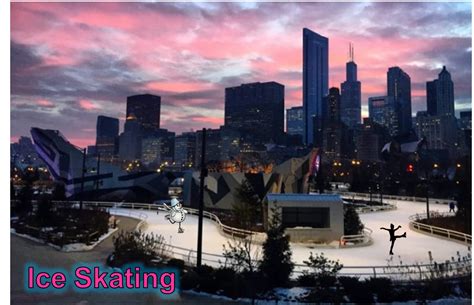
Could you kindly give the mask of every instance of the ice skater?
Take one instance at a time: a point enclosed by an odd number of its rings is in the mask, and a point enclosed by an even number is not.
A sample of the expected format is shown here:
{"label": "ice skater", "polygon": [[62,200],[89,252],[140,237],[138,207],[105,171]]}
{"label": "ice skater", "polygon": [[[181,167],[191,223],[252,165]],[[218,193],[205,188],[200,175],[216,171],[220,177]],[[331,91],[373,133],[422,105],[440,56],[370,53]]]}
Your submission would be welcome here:
{"label": "ice skater", "polygon": [[169,206],[164,203],[163,204],[165,208],[169,211],[169,214],[164,216],[171,224],[178,223],[179,225],[178,229],[178,233],[183,233],[184,231],[181,227],[181,223],[185,220],[187,212],[183,207],[182,209],[182,204],[175,198],[174,197],[171,201],[171,206]]}
{"label": "ice skater", "polygon": [[384,230],[385,230],[389,232],[390,236],[391,245],[389,254],[393,256],[393,252],[392,252],[396,238],[406,238],[406,232],[401,235],[395,235],[395,231],[401,228],[400,224],[397,228],[396,227],[395,229],[393,224],[390,224],[390,229],[389,229],[382,227],[379,229]]}

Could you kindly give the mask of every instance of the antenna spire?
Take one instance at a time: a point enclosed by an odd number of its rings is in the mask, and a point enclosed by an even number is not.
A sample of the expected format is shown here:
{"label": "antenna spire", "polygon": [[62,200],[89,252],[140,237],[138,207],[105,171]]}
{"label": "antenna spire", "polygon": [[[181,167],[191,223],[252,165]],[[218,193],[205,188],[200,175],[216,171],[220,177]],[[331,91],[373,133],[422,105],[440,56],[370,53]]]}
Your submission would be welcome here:
{"label": "antenna spire", "polygon": [[351,61],[351,56],[352,58],[351,53],[351,42],[349,42],[349,49],[348,56],[348,60]]}
{"label": "antenna spire", "polygon": [[354,47],[352,43],[352,47],[351,52],[352,53],[351,58],[352,62],[354,62]]}
{"label": "antenna spire", "polygon": [[351,41],[349,44],[349,60],[350,62],[354,62],[354,49],[353,44]]}

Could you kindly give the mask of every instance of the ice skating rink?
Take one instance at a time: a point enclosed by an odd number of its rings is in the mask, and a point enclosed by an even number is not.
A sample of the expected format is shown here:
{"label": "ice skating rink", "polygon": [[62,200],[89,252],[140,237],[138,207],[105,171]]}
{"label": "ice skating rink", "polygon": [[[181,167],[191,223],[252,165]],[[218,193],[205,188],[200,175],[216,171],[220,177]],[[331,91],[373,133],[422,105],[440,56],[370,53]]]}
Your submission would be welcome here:
{"label": "ice skating rink", "polygon": [[[426,208],[425,203],[394,200],[385,200],[397,206],[397,210],[360,214],[361,220],[365,226],[373,230],[372,236],[373,244],[369,246],[348,248],[320,248],[302,244],[291,244],[294,262],[301,265],[309,256],[311,252],[322,252],[331,259],[340,261],[345,266],[382,266],[404,264],[430,264],[428,251],[431,251],[433,260],[437,262],[444,262],[454,256],[457,260],[458,252],[462,257],[468,253],[468,247],[462,244],[416,232],[409,229],[409,216],[419,213],[424,213]],[[142,227],[143,231],[162,235],[168,244],[188,249],[190,253],[197,248],[197,234],[198,220],[197,216],[188,214],[186,219],[182,226],[185,232],[178,235],[178,224],[171,224],[165,218],[166,212],[147,211],[143,210],[139,212],[147,215],[146,224]],[[206,254],[223,255],[223,245],[232,240],[232,238],[220,232],[218,225],[210,219],[203,218],[203,253],[203,259],[214,257]],[[400,235],[407,231],[407,238],[401,238],[396,240],[392,256],[388,254],[390,245],[388,232],[379,227],[389,227],[390,223],[403,226],[395,233]],[[431,203],[430,211],[448,212],[448,205]],[[111,212],[118,211],[126,209],[111,209]],[[178,255],[178,258],[187,259]],[[259,246],[255,245],[257,252]]]}

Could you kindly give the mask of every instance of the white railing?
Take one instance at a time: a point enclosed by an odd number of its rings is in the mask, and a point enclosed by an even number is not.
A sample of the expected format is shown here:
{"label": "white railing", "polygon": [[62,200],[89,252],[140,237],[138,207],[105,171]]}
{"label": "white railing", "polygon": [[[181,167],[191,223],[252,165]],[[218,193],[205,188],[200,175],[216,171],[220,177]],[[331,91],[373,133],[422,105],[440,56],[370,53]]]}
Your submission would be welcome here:
{"label": "white railing", "polygon": [[136,225],[136,230],[140,230],[146,223],[147,218],[148,220],[148,215],[144,213],[138,212],[133,211],[135,210],[127,210],[112,208],[107,208],[108,212],[112,215],[117,216],[121,216],[139,219],[141,221]]}
{"label": "white railing", "polygon": [[397,206],[394,204],[385,203],[382,205],[376,205],[372,206],[368,205],[367,206],[355,207],[355,210],[360,214],[365,213],[378,212],[385,211],[389,211],[397,209]]}
{"label": "white railing", "polygon": [[[375,201],[380,199],[380,193],[373,192],[372,194],[368,193],[349,192],[341,191],[340,192],[332,191],[331,193],[337,194],[341,195],[341,197],[345,198],[366,199],[370,199],[370,196],[372,196],[372,200]],[[404,196],[394,195],[382,194],[382,200],[386,199],[393,200],[399,200],[415,202],[426,202],[426,197]],[[447,204],[456,200],[449,199],[433,198],[429,198],[430,203]]]}
{"label": "white railing", "polygon": [[[385,277],[397,281],[422,280],[437,278],[445,278],[465,276],[471,274],[472,266],[472,262],[470,254],[464,257],[458,257],[457,260],[446,261],[441,263],[403,265],[369,266],[343,266],[337,276],[356,276],[362,278],[368,278]],[[195,250],[168,244],[164,244],[159,248],[164,249],[160,254],[166,257],[171,257],[181,259],[188,265],[195,265],[197,253]],[[222,255],[203,252],[202,257],[203,263],[213,267],[218,267],[225,266],[226,262],[226,258]],[[304,264],[295,264],[292,277],[295,278],[306,272],[311,272],[311,268]],[[259,264],[256,260],[254,264]]]}
{"label": "white railing", "polygon": [[[472,244],[472,236],[468,234],[456,231],[434,226],[425,224],[418,221],[422,219],[426,219],[427,213],[422,213],[420,214],[416,214],[409,217],[410,222],[409,224],[411,229],[419,231],[430,234],[434,236],[439,236],[450,240],[462,242],[468,244]],[[440,217],[453,216],[453,214],[446,213],[432,212],[429,216],[433,218],[436,217]]]}
{"label": "white railing", "polygon": [[371,245],[373,242],[371,235],[373,231],[370,228],[364,227],[361,234],[351,235],[345,235],[341,236],[339,243],[339,247],[343,248],[366,246]]}
{"label": "white railing", "polygon": [[[111,202],[89,201],[83,201],[84,206],[97,207],[112,208],[131,209],[135,209],[159,211],[165,211],[166,209],[160,205],[151,204],[143,203],[131,203],[125,202],[115,203]],[[203,210],[203,216],[215,222],[218,226],[221,232],[222,232],[233,237],[241,238],[245,238],[251,235],[262,234],[262,232],[257,232],[233,227],[223,224],[217,215]],[[196,209],[186,207],[185,209],[192,215],[198,215],[199,211]],[[78,202],[74,201],[70,201],[69,204],[77,204]],[[127,216],[126,214],[121,216]]]}

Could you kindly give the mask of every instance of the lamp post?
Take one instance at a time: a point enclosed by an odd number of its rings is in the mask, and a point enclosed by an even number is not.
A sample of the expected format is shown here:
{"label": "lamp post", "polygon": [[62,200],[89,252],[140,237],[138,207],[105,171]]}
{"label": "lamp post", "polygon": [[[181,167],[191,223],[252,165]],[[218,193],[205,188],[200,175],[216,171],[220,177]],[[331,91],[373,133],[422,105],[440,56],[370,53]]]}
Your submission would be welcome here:
{"label": "lamp post", "polygon": [[86,168],[85,169],[86,163],[86,148],[83,148],[83,153],[82,172],[81,178],[80,199],[80,210],[82,210],[83,209],[84,185],[85,174]]}
{"label": "lamp post", "polygon": [[377,182],[377,189],[380,193],[380,203],[382,206],[383,202],[382,188],[382,184],[378,184]]}
{"label": "lamp post", "polygon": [[[97,173],[96,182],[96,196],[98,196],[99,185],[100,183],[99,177],[100,173],[100,164],[101,158],[100,153],[98,153],[97,158],[97,171],[96,175]],[[95,200],[97,200],[96,198]]]}
{"label": "lamp post", "polygon": [[205,164],[206,142],[206,130],[204,127],[202,130],[202,139],[201,158],[201,162],[200,185],[199,202],[198,225],[198,229],[197,252],[197,268],[201,267],[202,261],[202,235],[203,219],[204,197],[204,181],[207,174],[207,169]]}

